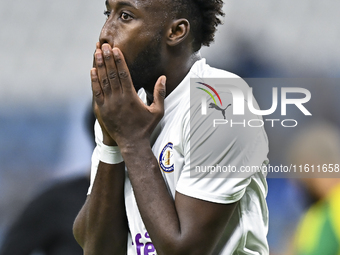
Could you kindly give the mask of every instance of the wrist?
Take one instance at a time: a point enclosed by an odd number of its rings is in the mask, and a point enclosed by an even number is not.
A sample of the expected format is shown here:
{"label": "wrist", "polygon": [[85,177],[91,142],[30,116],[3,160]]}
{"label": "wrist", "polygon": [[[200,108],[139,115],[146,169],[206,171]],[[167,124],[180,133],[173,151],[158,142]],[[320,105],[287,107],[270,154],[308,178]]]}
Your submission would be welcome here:
{"label": "wrist", "polygon": [[118,146],[116,142],[115,141],[111,139],[112,140],[107,139],[103,139],[103,144],[107,146]]}
{"label": "wrist", "polygon": [[134,155],[138,154],[141,150],[145,151],[146,150],[149,148],[151,149],[150,141],[147,139],[143,139],[145,140],[135,140],[132,142],[124,142],[120,141],[118,142],[121,154],[124,155],[130,155],[130,154]]}
{"label": "wrist", "polygon": [[104,131],[103,133],[103,144],[109,146],[117,146],[117,144],[111,137],[104,134]]}
{"label": "wrist", "polygon": [[99,160],[104,163],[109,164],[118,164],[124,161],[124,160],[121,154],[120,150],[118,146],[108,146],[104,144],[100,144],[102,145],[98,146],[99,152]]}

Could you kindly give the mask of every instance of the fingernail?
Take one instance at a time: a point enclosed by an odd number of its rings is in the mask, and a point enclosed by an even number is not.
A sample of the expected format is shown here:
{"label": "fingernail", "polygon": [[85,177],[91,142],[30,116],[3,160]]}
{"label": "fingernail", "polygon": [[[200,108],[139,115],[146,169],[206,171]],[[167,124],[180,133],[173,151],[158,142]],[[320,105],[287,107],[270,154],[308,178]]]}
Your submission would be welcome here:
{"label": "fingernail", "polygon": [[102,47],[102,50],[105,51],[109,51],[109,45],[108,44],[104,44]]}
{"label": "fingernail", "polygon": [[163,76],[161,77],[161,81],[160,81],[163,86],[165,86],[166,82],[166,78],[167,77]]}
{"label": "fingernail", "polygon": [[91,74],[92,76],[96,76],[96,69],[92,68],[94,69],[91,69]]}
{"label": "fingernail", "polygon": [[119,54],[119,52],[117,48],[113,48],[113,54],[116,56],[120,55]]}
{"label": "fingernail", "polygon": [[102,61],[102,54],[100,52],[96,52],[95,54],[95,58],[100,61],[101,59]]}

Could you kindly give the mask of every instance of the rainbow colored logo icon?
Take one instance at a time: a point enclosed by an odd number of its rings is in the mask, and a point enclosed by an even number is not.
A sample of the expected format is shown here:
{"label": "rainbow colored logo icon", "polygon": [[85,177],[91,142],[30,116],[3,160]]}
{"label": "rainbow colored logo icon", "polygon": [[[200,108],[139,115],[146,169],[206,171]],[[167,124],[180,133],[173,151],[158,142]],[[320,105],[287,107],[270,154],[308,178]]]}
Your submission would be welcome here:
{"label": "rainbow colored logo icon", "polygon": [[[219,95],[215,89],[211,86],[205,83],[199,82],[197,82],[197,83],[205,86],[211,90],[217,97],[218,98],[221,105],[222,107],[223,105],[221,99]],[[213,100],[215,104],[216,105],[217,105],[216,101],[214,97],[211,92],[206,89],[199,87],[197,87],[197,88],[206,92]]]}

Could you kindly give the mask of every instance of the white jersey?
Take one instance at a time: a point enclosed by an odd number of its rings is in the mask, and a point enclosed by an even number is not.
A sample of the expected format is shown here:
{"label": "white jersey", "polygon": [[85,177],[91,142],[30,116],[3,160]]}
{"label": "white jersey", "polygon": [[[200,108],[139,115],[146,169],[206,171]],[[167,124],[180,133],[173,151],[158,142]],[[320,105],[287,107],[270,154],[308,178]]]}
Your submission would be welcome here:
{"label": "white jersey", "polygon": [[[190,71],[180,84],[165,98],[165,111],[164,116],[153,133],[151,138],[152,150],[159,163],[161,172],[169,190],[174,199],[176,192],[199,199],[212,202],[226,204],[240,201],[231,218],[223,236],[220,254],[269,254],[268,246],[266,237],[268,229],[268,212],[265,198],[267,194],[267,186],[265,178],[260,174],[251,173],[245,178],[191,178],[190,173],[190,151],[199,156],[191,159],[191,165],[209,165],[258,166],[267,164],[268,142],[263,128],[244,129],[240,128],[229,128],[228,133],[224,131],[213,139],[213,149],[208,152],[202,149],[206,143],[211,143],[211,139],[206,139],[190,145],[190,78],[238,78],[234,74],[211,67],[205,63],[205,59],[201,59],[194,64]],[[125,187],[125,203],[130,232],[128,244],[128,255],[136,255],[157,254],[140,215],[131,184],[128,178],[126,178]],[[90,194],[99,162],[96,148],[92,157],[91,181]],[[95,127],[96,140],[97,144],[102,143],[102,131],[97,121]],[[141,92],[139,94],[142,100],[146,101],[145,93]],[[217,118],[221,119],[220,112],[215,111]],[[255,115],[248,114],[247,118],[253,118]],[[212,135],[209,130],[207,136]],[[241,89],[246,90],[247,85]]]}

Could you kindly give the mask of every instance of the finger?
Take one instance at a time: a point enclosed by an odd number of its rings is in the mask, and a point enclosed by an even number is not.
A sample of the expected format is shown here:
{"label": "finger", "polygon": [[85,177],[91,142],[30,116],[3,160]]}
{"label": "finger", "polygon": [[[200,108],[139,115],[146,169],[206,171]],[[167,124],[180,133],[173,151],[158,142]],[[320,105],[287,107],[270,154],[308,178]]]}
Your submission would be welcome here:
{"label": "finger", "polygon": [[111,87],[109,83],[109,80],[107,74],[102,52],[100,49],[97,49],[95,54],[95,58],[98,76],[100,86],[101,86],[104,96],[106,95],[110,95],[112,91],[111,92]]}
{"label": "finger", "polygon": [[126,63],[125,59],[122,53],[119,48],[114,48],[113,50],[113,54],[115,62],[117,69],[118,75],[123,91],[129,91],[134,90],[132,81],[129,70]]}
{"label": "finger", "polygon": [[91,83],[92,87],[93,97],[94,102],[98,105],[102,105],[104,101],[104,96],[102,92],[101,86],[100,86],[98,77],[97,72],[95,68],[92,68],[91,71]]}
{"label": "finger", "polygon": [[163,76],[159,77],[155,85],[154,90],[154,100],[150,107],[152,107],[153,111],[157,113],[162,117],[164,113],[164,101],[166,94],[166,78],[163,74]]}
{"label": "finger", "polygon": [[97,67],[96,66],[95,59],[95,54],[97,49],[100,49],[100,44],[98,41],[96,44],[96,49],[93,55],[93,68]]}
{"label": "finger", "polygon": [[103,44],[102,48],[104,59],[105,64],[106,68],[106,72],[108,77],[112,92],[113,91],[114,91],[121,88],[120,82],[117,73],[117,69],[114,61],[113,54],[111,47],[109,44]]}

